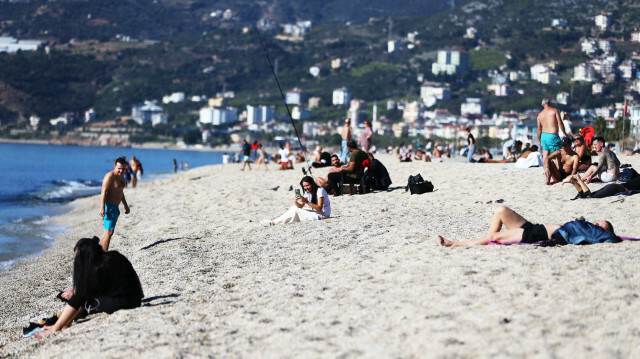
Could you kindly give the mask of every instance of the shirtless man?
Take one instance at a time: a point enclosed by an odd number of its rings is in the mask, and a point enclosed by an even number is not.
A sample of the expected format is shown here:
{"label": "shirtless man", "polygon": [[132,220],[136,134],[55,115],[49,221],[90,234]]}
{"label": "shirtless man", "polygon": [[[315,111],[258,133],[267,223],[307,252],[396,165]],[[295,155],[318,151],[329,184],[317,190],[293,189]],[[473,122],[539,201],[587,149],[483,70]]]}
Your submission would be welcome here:
{"label": "shirtless man", "polygon": [[[571,149],[572,141],[569,137],[566,137],[561,140],[562,147],[560,151],[556,151],[547,156],[543,161],[545,175],[547,179],[547,183],[551,184],[559,182],[568,177],[576,174],[580,159],[577,153]],[[557,167],[553,159],[557,158],[559,162],[559,167]],[[554,179],[555,182],[550,182],[550,176]]]}
{"label": "shirtless man", "polygon": [[[542,148],[543,162],[549,154],[561,149],[561,142],[558,134],[560,129],[565,137],[566,136],[566,132],[558,110],[550,106],[552,102],[547,98],[543,98],[542,103],[543,109],[539,114],[537,118],[537,132],[538,140]],[[547,176],[547,184],[549,184],[549,176]]]}
{"label": "shirtless man", "polygon": [[350,156],[350,152],[347,146],[348,141],[352,140],[351,123],[351,119],[346,117],[342,130],[341,154],[341,158],[340,158],[343,163],[347,163]]}
{"label": "shirtless man", "polygon": [[[504,244],[523,243],[535,243],[553,239],[557,240],[561,239],[568,243],[575,243],[581,241],[580,236],[585,237],[585,235],[601,238],[605,242],[617,242],[621,241],[613,234],[613,227],[609,221],[603,220],[597,222],[591,223],[581,220],[577,220],[565,223],[564,225],[554,224],[533,224],[511,209],[504,206],[498,206],[495,211],[491,221],[487,235],[483,237],[467,241],[460,242],[448,240],[441,236],[437,237],[438,242],[441,246],[450,247],[456,247],[474,245],[486,245],[493,241]],[[504,225],[505,230],[501,231]],[[607,231],[611,233],[604,233]]]}
{"label": "shirtless man", "polygon": [[599,156],[598,161],[598,165],[591,165],[582,177],[583,181],[588,184],[592,181],[594,176],[602,182],[615,182],[620,174],[619,170],[620,162],[615,154],[610,150],[605,147],[605,141],[603,137],[599,136],[593,139],[593,147]]}
{"label": "shirtless man", "polygon": [[125,198],[123,190],[126,185],[123,175],[127,167],[127,160],[123,157],[118,157],[114,162],[114,169],[106,174],[103,180],[100,201],[100,210],[99,214],[103,219],[104,233],[100,241],[103,250],[108,251],[110,240],[113,234],[120,212],[118,207],[121,202],[123,203],[126,215],[131,211]]}

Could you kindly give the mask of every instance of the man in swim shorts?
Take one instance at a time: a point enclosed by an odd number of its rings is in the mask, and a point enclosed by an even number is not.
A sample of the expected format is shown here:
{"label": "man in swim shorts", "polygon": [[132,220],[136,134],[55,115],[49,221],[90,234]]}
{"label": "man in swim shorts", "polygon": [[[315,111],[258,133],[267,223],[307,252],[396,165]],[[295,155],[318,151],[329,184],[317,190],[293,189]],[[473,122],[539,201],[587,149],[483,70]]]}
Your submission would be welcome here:
{"label": "man in swim shorts", "polygon": [[123,175],[126,170],[128,163],[124,157],[120,157],[114,160],[114,169],[106,174],[103,180],[100,201],[101,202],[99,215],[103,218],[104,233],[100,241],[103,250],[108,251],[110,240],[113,235],[120,212],[118,207],[121,202],[124,204],[125,214],[129,213],[130,209],[125,198],[123,191],[126,185]]}
{"label": "man in swim shorts", "polygon": [[[579,219],[568,222],[563,225],[553,224],[533,224],[511,209],[504,206],[498,206],[495,211],[486,236],[473,240],[458,242],[445,239],[441,236],[437,237],[439,245],[447,247],[457,247],[477,244],[484,245],[494,242],[505,244],[522,243],[534,243],[547,241],[552,239],[561,243],[572,243],[576,244],[585,243],[620,242],[613,232],[613,227],[610,222],[603,220],[592,223]],[[501,231],[503,224],[506,229]]]}
{"label": "man in swim shorts", "polygon": [[603,182],[615,182],[620,174],[619,168],[620,162],[615,153],[605,147],[605,141],[603,137],[599,136],[593,139],[593,146],[599,157],[597,166],[595,165],[590,166],[581,179],[587,184],[591,182],[595,177]]}
{"label": "man in swim shorts", "polygon": [[[562,131],[563,136],[566,136],[566,132],[558,110],[555,108],[551,107],[551,100],[547,98],[543,98],[541,103],[543,107],[537,118],[537,130],[538,140],[542,147],[543,163],[549,154],[550,154],[561,149],[561,141],[559,135],[559,130]],[[550,181],[550,177],[545,174],[548,185]],[[545,172],[548,170],[546,167]]]}

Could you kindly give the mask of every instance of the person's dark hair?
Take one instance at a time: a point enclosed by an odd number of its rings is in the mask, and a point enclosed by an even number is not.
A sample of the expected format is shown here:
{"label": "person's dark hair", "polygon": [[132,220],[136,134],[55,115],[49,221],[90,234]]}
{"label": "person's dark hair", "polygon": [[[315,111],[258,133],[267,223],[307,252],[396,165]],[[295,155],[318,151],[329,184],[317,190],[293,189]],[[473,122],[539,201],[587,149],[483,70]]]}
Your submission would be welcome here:
{"label": "person's dark hair", "polygon": [[352,140],[349,140],[347,144],[347,147],[351,149],[356,149],[358,148],[356,142]]}
{"label": "person's dark hair", "polygon": [[609,228],[609,232],[610,231],[614,234],[615,234],[613,225],[608,221],[605,221],[607,224]]}
{"label": "person's dark hair", "polygon": [[78,241],[74,248],[75,255],[74,264],[73,283],[76,294],[81,298],[86,298],[96,291],[97,284],[96,271],[98,266],[102,261],[103,250],[99,243],[99,238],[95,236],[92,238],[83,238]]}
{"label": "person's dark hair", "polygon": [[315,182],[313,178],[310,176],[304,176],[300,182],[300,186],[301,186],[303,193],[305,190],[303,184],[303,182],[308,182],[311,186],[311,190],[310,192],[312,197],[311,201],[313,204],[317,204],[317,194],[318,186]]}
{"label": "person's dark hair", "polygon": [[604,145],[606,143],[604,137],[602,136],[597,136],[593,138],[593,141],[598,141],[602,143]]}
{"label": "person's dark hair", "polygon": [[539,150],[537,149],[539,149],[537,145],[533,145],[532,147],[531,145],[531,151],[535,152]]}
{"label": "person's dark hair", "polygon": [[121,157],[119,157],[114,160],[114,165],[119,164],[117,163],[124,165],[122,166],[126,166],[129,164],[124,156]]}
{"label": "person's dark hair", "polygon": [[467,132],[471,132],[471,127],[466,127],[465,131]]}

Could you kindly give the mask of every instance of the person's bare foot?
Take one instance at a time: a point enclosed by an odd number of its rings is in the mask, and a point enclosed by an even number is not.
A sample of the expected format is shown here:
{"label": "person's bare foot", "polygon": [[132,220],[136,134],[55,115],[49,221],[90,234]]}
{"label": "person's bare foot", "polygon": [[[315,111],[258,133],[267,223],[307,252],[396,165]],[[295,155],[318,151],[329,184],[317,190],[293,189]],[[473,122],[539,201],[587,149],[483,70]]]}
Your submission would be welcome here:
{"label": "person's bare foot", "polygon": [[454,244],[454,242],[446,239],[443,237],[438,235],[438,242],[441,246],[450,247]]}
{"label": "person's bare foot", "polygon": [[45,330],[41,332],[34,335],[34,338],[44,338],[50,335],[56,331],[52,328],[54,327],[50,327]]}

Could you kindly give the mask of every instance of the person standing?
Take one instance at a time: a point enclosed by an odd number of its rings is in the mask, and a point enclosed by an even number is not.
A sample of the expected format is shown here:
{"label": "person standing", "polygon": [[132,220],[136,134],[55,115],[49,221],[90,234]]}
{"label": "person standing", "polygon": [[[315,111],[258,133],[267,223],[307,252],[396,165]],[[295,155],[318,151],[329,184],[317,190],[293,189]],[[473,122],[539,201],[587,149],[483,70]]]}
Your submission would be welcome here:
{"label": "person standing", "polygon": [[346,164],[351,153],[347,145],[350,140],[352,140],[351,123],[351,118],[346,118],[342,130],[341,154],[341,161]]}
{"label": "person standing", "polygon": [[246,139],[244,140],[243,141],[243,166],[241,170],[244,171],[246,165],[247,166],[248,166],[250,171],[251,170],[250,161],[252,150],[251,144],[248,143]]}
{"label": "person standing", "polygon": [[[559,129],[566,137],[566,132],[562,120],[558,111],[556,108],[551,107],[551,100],[547,98],[543,98],[541,104],[544,108],[539,114],[537,118],[537,132],[538,140],[542,148],[543,162],[544,164],[546,158],[553,152],[558,151],[562,148],[561,141],[559,134]],[[549,184],[550,179],[547,177],[547,184]],[[546,173],[548,168],[544,168]]]}
{"label": "person standing", "polygon": [[364,129],[360,135],[359,140],[359,145],[362,151],[368,153],[370,149],[371,145],[371,141],[373,134],[370,121],[366,120],[364,123],[365,128]]}
{"label": "person standing", "polygon": [[476,150],[476,142],[474,137],[471,133],[471,127],[466,127],[465,131],[468,137],[467,138],[468,142],[467,155],[467,163],[471,163],[476,161],[472,158]]}
{"label": "person standing", "polygon": [[111,238],[113,235],[118,218],[120,214],[119,205],[122,201],[126,214],[130,213],[130,209],[125,198],[123,189],[126,185],[123,175],[127,167],[127,162],[124,157],[120,157],[114,160],[114,169],[106,174],[103,180],[100,199],[100,209],[99,214],[103,219],[104,234],[99,242],[104,251],[108,250]]}

